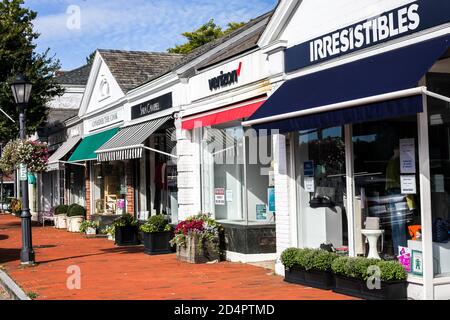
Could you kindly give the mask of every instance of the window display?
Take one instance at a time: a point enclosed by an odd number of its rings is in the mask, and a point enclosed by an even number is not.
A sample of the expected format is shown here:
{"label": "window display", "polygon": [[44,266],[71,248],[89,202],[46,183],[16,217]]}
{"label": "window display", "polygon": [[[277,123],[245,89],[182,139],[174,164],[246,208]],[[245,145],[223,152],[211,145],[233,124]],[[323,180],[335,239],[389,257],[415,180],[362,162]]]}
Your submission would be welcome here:
{"label": "window display", "polygon": [[93,173],[94,175],[94,193],[95,213],[102,215],[120,215],[126,213],[126,200],[127,190],[125,172],[125,163],[118,161],[117,162],[107,163],[98,163],[94,165]]}
{"label": "window display", "polygon": [[237,122],[219,126],[203,128],[203,138],[201,146],[202,152],[202,207],[204,212],[213,213],[217,220],[235,224],[275,224],[275,209],[273,169],[272,144],[270,135],[258,137],[252,129],[246,130]]}
{"label": "window display", "polygon": [[[381,258],[389,258],[394,259],[400,256],[404,249],[413,250],[421,250],[420,234],[419,232],[421,223],[420,206],[418,155],[417,116],[406,117],[404,118],[353,125],[353,139],[355,183],[355,224],[356,254],[365,254],[373,248],[368,246],[364,240],[372,240],[366,235],[369,231],[373,234],[378,231],[378,235],[381,239],[376,249],[380,254]],[[365,222],[371,218],[376,218],[379,222],[379,227],[371,227]],[[371,246],[376,246],[376,242]]]}

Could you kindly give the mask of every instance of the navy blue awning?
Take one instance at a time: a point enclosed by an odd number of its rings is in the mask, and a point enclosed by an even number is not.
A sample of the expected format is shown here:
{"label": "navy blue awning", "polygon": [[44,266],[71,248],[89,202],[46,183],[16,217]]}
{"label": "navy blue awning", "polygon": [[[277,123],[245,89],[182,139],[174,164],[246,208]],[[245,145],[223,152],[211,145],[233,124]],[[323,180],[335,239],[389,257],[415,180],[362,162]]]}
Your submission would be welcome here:
{"label": "navy blue awning", "polygon": [[[423,111],[422,96],[417,92],[397,98],[368,104],[368,102],[348,108],[310,114],[295,118],[295,112],[308,110],[313,111],[312,109],[381,95],[416,88],[420,80],[449,47],[450,36],[442,37],[412,45],[346,64],[290,80],[284,83],[244,124],[251,125],[257,129],[279,130],[283,132],[337,126],[346,124],[377,120],[411,114],[415,114]],[[286,119],[278,119],[279,115],[286,115]]]}

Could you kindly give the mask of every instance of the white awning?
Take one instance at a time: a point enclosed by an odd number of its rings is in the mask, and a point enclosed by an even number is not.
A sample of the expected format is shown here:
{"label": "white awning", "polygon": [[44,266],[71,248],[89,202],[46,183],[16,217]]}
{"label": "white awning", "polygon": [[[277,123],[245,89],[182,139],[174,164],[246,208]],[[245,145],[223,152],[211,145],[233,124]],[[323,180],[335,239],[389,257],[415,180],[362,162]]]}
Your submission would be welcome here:
{"label": "white awning", "polygon": [[63,143],[61,147],[57,149],[55,153],[50,157],[48,162],[47,171],[55,171],[60,169],[61,159],[63,159],[68,153],[74,149],[77,144],[82,140],[81,136],[77,136],[79,137],[73,137],[69,138],[66,142]]}
{"label": "white awning", "polygon": [[143,123],[123,128],[109,141],[96,151],[98,161],[101,162],[137,159],[142,157],[144,146],[144,142],[156,131],[172,118],[172,116],[167,116]]}

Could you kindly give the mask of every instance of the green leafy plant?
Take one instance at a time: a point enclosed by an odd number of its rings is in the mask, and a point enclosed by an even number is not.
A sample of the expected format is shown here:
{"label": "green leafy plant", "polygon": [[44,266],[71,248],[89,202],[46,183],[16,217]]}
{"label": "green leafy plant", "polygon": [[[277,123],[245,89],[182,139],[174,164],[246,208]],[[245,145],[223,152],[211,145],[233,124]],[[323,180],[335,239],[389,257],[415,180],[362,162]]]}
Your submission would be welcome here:
{"label": "green leafy plant", "polygon": [[12,200],[11,198],[10,204],[9,204],[11,212],[15,214],[20,213],[22,209],[22,204],[20,200],[18,199],[13,198]]}
{"label": "green leafy plant", "polygon": [[123,214],[123,215],[114,221],[113,224],[114,228],[121,227],[133,226],[137,226],[138,223],[137,220],[135,220],[133,216],[129,214]]}
{"label": "green leafy plant", "polygon": [[335,274],[352,278],[367,280],[369,276],[374,275],[369,273],[369,269],[371,266],[378,267],[381,273],[381,280],[386,282],[399,281],[403,281],[407,279],[407,274],[402,265],[396,261],[385,261],[363,258],[341,257],[332,262],[332,270]]}
{"label": "green leafy plant", "polygon": [[103,232],[108,235],[114,236],[115,234],[115,226],[113,225],[109,225],[111,226],[106,226],[108,227],[104,228]]}
{"label": "green leafy plant", "polygon": [[140,226],[140,230],[145,233],[151,233],[164,232],[171,231],[171,228],[167,220],[161,215],[157,215],[150,217],[146,223]]}
{"label": "green leafy plant", "polygon": [[312,259],[311,270],[328,272],[331,271],[331,266],[334,260],[338,258],[339,257],[335,254],[327,251],[321,250],[316,250],[314,254]]}
{"label": "green leafy plant", "polygon": [[386,282],[395,281],[405,281],[408,277],[407,273],[402,265],[396,261],[379,261],[377,265],[380,269],[381,273],[381,280]]}
{"label": "green leafy plant", "polygon": [[66,205],[60,205],[55,208],[55,215],[60,215],[67,214],[68,212],[69,207]]}
{"label": "green leafy plant", "polygon": [[290,269],[297,265],[297,255],[299,251],[299,249],[297,248],[287,248],[281,255],[281,261],[284,266],[288,269]]}
{"label": "green leafy plant", "polygon": [[77,204],[72,204],[74,205],[69,206],[67,215],[70,217],[81,216],[86,217],[86,209],[83,207]]}
{"label": "green leafy plant", "polygon": [[80,232],[82,233],[86,233],[89,228],[91,228],[95,229],[99,228],[99,223],[95,221],[90,221],[86,220],[82,222],[80,226]]}
{"label": "green leafy plant", "polygon": [[38,298],[39,296],[39,294],[35,292],[31,291],[29,292],[27,292],[27,296],[31,299],[33,300]]}

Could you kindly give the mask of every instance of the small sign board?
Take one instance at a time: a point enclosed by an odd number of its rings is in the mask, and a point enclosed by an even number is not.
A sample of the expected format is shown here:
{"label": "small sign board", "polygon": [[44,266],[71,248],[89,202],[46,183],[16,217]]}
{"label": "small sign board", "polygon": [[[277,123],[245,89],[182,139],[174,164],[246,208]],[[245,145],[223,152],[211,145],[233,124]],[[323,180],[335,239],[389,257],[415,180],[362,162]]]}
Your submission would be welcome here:
{"label": "small sign board", "polygon": [[19,177],[20,181],[27,181],[28,179],[28,173],[27,166],[24,164],[20,164],[19,169]]}
{"label": "small sign board", "polygon": [[215,191],[215,205],[220,206],[224,206],[226,205],[225,192],[225,188],[216,188]]}
{"label": "small sign board", "polygon": [[401,177],[401,193],[405,195],[413,195],[417,194],[417,190],[416,177],[415,175],[404,175],[402,176]]}

